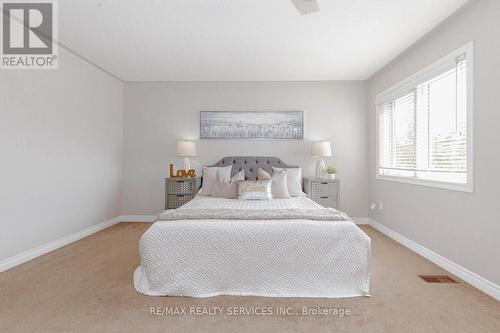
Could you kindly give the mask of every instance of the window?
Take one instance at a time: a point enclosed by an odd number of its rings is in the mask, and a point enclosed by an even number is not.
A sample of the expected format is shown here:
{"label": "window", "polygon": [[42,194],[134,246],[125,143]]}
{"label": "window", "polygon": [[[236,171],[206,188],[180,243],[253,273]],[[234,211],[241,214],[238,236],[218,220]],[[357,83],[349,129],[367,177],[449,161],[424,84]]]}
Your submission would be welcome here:
{"label": "window", "polygon": [[470,43],[377,96],[377,158],[377,178],[466,191],[472,191],[472,51],[473,47]]}

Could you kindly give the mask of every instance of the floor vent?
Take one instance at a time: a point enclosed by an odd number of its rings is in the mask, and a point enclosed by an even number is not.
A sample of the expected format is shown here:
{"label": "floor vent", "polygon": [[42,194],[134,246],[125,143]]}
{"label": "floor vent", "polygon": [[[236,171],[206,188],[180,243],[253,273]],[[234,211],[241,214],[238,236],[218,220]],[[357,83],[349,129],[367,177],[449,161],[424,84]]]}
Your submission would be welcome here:
{"label": "floor vent", "polygon": [[458,282],[449,276],[445,275],[417,275],[426,282],[429,283],[458,283]]}

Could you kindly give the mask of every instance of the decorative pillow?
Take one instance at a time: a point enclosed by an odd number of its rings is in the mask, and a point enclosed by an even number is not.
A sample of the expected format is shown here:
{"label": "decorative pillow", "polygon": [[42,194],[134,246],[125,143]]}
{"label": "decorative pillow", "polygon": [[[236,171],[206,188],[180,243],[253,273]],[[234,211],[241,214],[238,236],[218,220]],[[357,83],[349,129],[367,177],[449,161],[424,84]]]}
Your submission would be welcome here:
{"label": "decorative pillow", "polygon": [[272,193],[274,199],[286,199],[291,198],[287,188],[287,171],[283,169],[280,171],[275,171],[271,177],[264,169],[258,168],[258,180],[266,180],[271,179],[272,183],[271,189]]}
{"label": "decorative pillow", "polygon": [[287,169],[273,167],[273,173],[277,171],[286,170],[287,172],[287,186],[290,196],[305,196],[305,193],[303,193],[302,188],[302,183],[301,168],[285,168]]}
{"label": "decorative pillow", "polygon": [[236,199],[238,195],[238,181],[244,181],[244,170],[240,171],[230,179],[225,177],[221,170],[218,170],[215,184],[214,184],[211,196],[221,198]]}
{"label": "decorative pillow", "polygon": [[200,190],[199,194],[209,196],[212,194],[213,188],[216,181],[217,172],[220,170],[223,177],[229,179],[231,176],[232,165],[225,167],[209,167],[203,166],[202,168],[203,174],[202,172],[203,182],[202,187]]}
{"label": "decorative pillow", "polygon": [[273,198],[271,190],[271,180],[259,180],[255,181],[238,181],[238,200],[270,200]]}

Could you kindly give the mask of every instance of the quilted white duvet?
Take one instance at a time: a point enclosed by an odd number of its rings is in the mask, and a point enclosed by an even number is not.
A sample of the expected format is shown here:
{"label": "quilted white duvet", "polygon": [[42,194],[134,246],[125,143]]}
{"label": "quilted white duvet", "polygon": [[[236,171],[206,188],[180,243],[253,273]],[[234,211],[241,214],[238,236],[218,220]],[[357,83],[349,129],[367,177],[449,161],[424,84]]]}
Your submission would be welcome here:
{"label": "quilted white duvet", "polygon": [[[153,224],[141,238],[139,248],[142,263],[134,272],[134,283],[136,290],[146,295],[159,296],[167,295],[178,296],[205,297],[220,295],[247,295],[277,297],[327,297],[331,298],[361,296],[367,296],[369,291],[370,238],[351,221],[318,221],[306,219],[295,219],[237,220],[220,218],[211,212],[210,219],[194,219],[159,221]],[[198,197],[180,209],[242,209],[304,209],[317,209],[321,207],[307,198],[296,198],[256,203],[243,202],[236,200]]]}

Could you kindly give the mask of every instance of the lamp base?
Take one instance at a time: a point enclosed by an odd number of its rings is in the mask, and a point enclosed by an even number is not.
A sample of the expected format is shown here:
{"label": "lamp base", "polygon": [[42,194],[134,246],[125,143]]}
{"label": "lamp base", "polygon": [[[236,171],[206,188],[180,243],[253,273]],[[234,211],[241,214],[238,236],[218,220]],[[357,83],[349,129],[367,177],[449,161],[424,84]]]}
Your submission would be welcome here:
{"label": "lamp base", "polygon": [[190,171],[191,167],[189,157],[184,157],[184,170],[188,171],[189,169]]}
{"label": "lamp base", "polygon": [[324,171],[326,168],[324,160],[322,158],[318,158],[316,166],[315,175],[316,178],[322,178]]}

